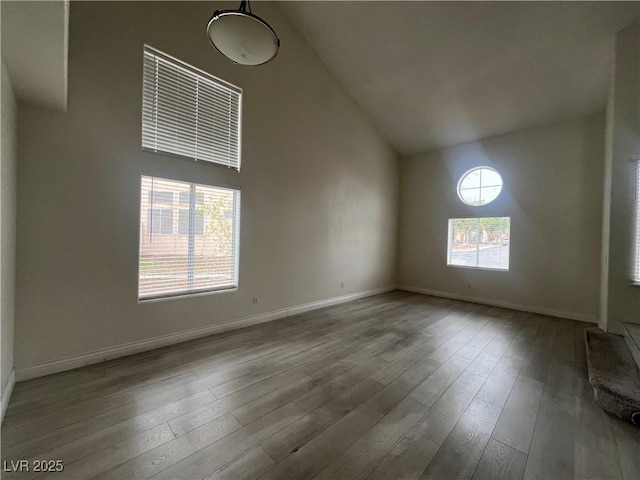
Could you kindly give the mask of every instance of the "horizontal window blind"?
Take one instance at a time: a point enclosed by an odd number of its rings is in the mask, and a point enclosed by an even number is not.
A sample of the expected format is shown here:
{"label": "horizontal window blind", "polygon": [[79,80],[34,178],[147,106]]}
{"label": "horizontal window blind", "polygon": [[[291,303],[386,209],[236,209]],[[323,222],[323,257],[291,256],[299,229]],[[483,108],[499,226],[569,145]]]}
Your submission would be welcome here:
{"label": "horizontal window blind", "polygon": [[153,151],[168,153],[227,166],[240,170],[240,162],[241,89],[216,78],[145,45],[144,56],[142,130],[142,148]]}
{"label": "horizontal window blind", "polygon": [[[238,250],[240,203],[240,190],[210,186],[146,176],[141,177],[140,243],[139,260],[139,300],[181,295],[196,292],[234,288],[238,286]],[[171,203],[166,202],[172,197]]]}
{"label": "horizontal window blind", "polygon": [[634,282],[640,284],[640,157],[632,159],[632,165],[634,170],[635,188],[635,234],[634,263],[632,267],[632,278]]}
{"label": "horizontal window blind", "polygon": [[447,265],[454,266],[502,270],[509,270],[510,236],[510,217],[483,217],[479,218],[464,218],[448,219],[448,240]]}

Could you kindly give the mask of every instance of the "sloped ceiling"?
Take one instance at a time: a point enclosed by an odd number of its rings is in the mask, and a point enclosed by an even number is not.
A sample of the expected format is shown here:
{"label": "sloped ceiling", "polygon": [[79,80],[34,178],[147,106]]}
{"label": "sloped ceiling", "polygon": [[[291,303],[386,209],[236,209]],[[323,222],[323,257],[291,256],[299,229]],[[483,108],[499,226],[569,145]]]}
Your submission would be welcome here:
{"label": "sloped ceiling", "polygon": [[13,90],[19,99],[51,108],[66,110],[67,100],[67,66],[69,1],[0,1],[2,53],[2,59],[8,71]]}
{"label": "sloped ceiling", "polygon": [[640,11],[640,2],[343,2],[303,1],[278,3],[280,7],[298,27],[309,43],[361,107],[371,115],[381,132],[400,154],[409,155],[551,122],[604,108],[614,52],[614,33],[637,21]]}

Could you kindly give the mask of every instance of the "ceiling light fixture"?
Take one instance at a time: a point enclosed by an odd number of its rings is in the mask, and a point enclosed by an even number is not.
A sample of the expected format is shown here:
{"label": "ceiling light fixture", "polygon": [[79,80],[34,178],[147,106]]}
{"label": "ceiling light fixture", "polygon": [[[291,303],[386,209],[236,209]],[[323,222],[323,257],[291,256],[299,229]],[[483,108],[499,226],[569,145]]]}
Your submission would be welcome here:
{"label": "ceiling light fixture", "polygon": [[207,33],[211,44],[222,54],[237,64],[254,66],[266,63],[273,59],[278,53],[280,42],[276,33],[267,22],[252,13],[249,1],[241,1],[238,10],[231,10],[215,11],[207,26]]}

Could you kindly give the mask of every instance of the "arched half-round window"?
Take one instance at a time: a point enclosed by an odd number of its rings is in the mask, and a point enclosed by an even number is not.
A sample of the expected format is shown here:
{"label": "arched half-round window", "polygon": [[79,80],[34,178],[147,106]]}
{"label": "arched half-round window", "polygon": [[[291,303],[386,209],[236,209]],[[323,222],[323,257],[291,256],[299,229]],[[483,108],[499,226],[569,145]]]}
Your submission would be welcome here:
{"label": "arched half-round window", "polygon": [[458,196],[465,204],[473,206],[480,206],[488,204],[497,198],[501,191],[503,185],[502,178],[498,172],[494,169],[489,167],[477,167],[468,171],[460,178],[457,188]]}

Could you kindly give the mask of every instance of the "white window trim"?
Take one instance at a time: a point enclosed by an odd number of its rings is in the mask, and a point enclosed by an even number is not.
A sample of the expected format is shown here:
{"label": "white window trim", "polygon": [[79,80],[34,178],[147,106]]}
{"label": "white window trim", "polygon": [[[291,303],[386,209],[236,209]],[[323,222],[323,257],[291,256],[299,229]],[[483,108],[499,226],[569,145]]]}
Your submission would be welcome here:
{"label": "white window trim", "polygon": [[[452,238],[450,228],[450,224],[451,220],[462,219],[473,219],[477,220],[477,232],[476,237],[479,238],[479,227],[480,223],[479,220],[483,218],[509,218],[509,241],[508,245],[509,255],[511,251],[511,216],[507,215],[494,215],[490,217],[486,216],[458,217],[452,217],[447,220],[447,267],[477,270],[484,270],[498,272],[509,272],[511,267],[511,261],[509,256],[509,266],[505,269],[480,266],[476,266],[452,264],[451,262],[452,244],[451,246]],[[477,258],[479,258],[479,243],[477,243],[476,252]]]}
{"label": "white window trim", "polygon": [[[234,197],[236,216],[236,222],[232,231],[233,241],[236,251],[234,258],[234,268],[235,280],[234,284],[217,287],[207,287],[199,289],[191,289],[179,291],[163,293],[141,297],[139,289],[140,275],[140,243],[138,243],[138,267],[137,271],[138,287],[137,295],[138,303],[144,303],[180,299],[184,298],[237,291],[239,287],[240,279],[240,271],[239,267],[240,253],[240,235],[241,213],[241,188],[236,185],[231,185],[220,183],[203,184],[186,180],[180,180],[172,178],[158,177],[143,174],[140,178],[146,177],[161,178],[165,180],[187,183],[197,186],[208,187],[230,190],[234,192]],[[142,204],[138,205],[139,216],[142,211]],[[142,195],[139,195],[139,201],[142,202]],[[139,217],[139,226],[143,220]],[[137,241],[140,242],[140,234]]]}
{"label": "white window trim", "polygon": [[[464,204],[473,207],[482,207],[493,203],[500,195],[504,187],[504,182],[502,176],[499,171],[492,167],[484,165],[477,166],[470,169],[460,176],[456,188],[456,192],[460,201]],[[492,185],[482,186],[482,170],[489,170],[494,172],[500,179],[500,190],[494,199],[484,203],[478,204],[468,203],[462,198],[461,191],[461,187],[463,182],[467,177],[469,175],[475,171],[480,171],[480,181],[479,186],[473,189],[479,190],[479,198],[481,198],[482,188],[489,188],[498,186],[496,185]],[[468,191],[472,189],[464,189]]]}

